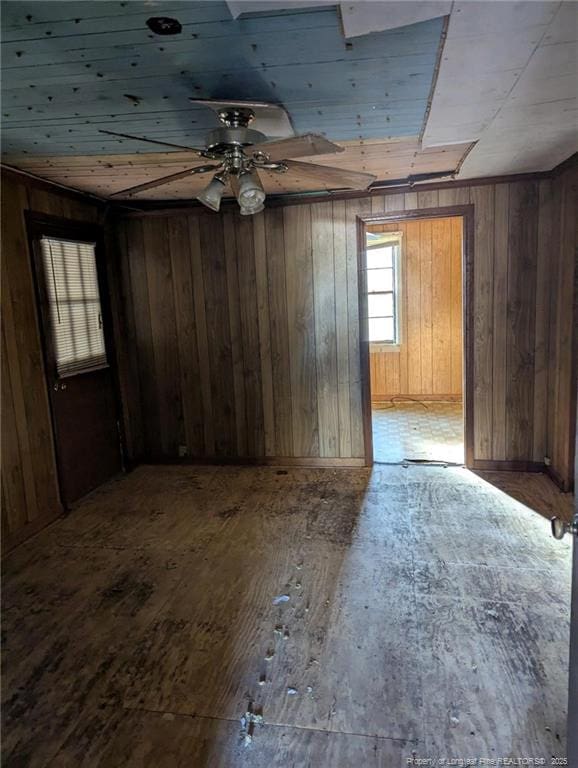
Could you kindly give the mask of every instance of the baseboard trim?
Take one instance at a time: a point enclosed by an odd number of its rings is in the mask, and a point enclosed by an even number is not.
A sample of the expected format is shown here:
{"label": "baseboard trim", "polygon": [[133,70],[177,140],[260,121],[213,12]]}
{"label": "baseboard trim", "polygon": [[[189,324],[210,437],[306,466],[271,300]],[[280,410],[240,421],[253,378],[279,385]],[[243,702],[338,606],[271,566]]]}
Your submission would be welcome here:
{"label": "baseboard trim", "polygon": [[473,470],[488,471],[509,471],[535,473],[545,473],[546,467],[543,463],[539,462],[519,460],[482,460],[476,459],[469,468]]}
{"label": "baseboard trim", "polygon": [[367,466],[366,459],[357,457],[227,457],[188,457],[178,458],[158,456],[143,458],[138,464],[179,465],[234,466],[257,466],[290,467],[331,468],[358,468]]}
{"label": "baseboard trim", "polygon": [[404,402],[416,401],[421,402],[441,402],[462,403],[462,395],[450,394],[444,394],[426,395],[418,394],[410,395],[397,395],[377,394],[372,396],[371,403],[374,404],[385,402],[389,403],[393,401]]}
{"label": "baseboard trim", "polygon": [[2,555],[4,556],[37,534],[63,516],[64,510],[62,509],[54,515],[48,515],[40,517],[30,521],[17,531],[11,533],[7,533],[2,536]]}
{"label": "baseboard trim", "polygon": [[546,466],[545,471],[548,476],[562,492],[567,493],[572,492],[574,488],[574,483],[564,478],[551,466]]}

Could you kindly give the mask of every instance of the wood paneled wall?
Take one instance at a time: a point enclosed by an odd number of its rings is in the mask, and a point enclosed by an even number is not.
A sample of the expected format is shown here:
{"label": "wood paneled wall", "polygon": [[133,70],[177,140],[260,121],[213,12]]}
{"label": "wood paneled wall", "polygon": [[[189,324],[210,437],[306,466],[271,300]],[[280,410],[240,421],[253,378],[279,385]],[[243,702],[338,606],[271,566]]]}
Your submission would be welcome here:
{"label": "wood paneled wall", "polygon": [[127,337],[133,360],[124,373],[125,400],[131,404],[131,446],[134,457],[177,457],[179,446],[186,445],[191,457],[271,457],[360,459],[364,457],[359,336],[356,216],[469,204],[474,205],[474,299],[472,308],[474,357],[473,400],[474,461],[481,468],[492,462],[521,467],[543,462],[548,436],[549,291],[546,287],[553,257],[547,243],[552,231],[551,181],[522,181],[459,187],[269,208],[264,213],[245,219],[229,208],[221,216],[191,208],[190,212],[154,212],[126,218],[119,223],[127,314]]}
{"label": "wood paneled wall", "polygon": [[[555,179],[451,188],[273,208],[248,220],[228,211],[222,217],[201,211],[123,218],[108,246],[120,252],[110,282],[118,310],[116,332],[129,454],[135,459],[176,458],[184,445],[191,456],[268,459],[278,457],[354,461],[363,459],[357,272],[356,216],[472,203],[475,207],[474,297],[474,462],[540,462],[548,454],[557,480],[568,487],[572,472],[573,412],[575,408],[575,329],[572,311],[576,252],[576,170]],[[8,172],[2,179],[2,527],[4,547],[14,546],[60,514],[52,433],[24,216],[25,209],[88,222],[97,222],[102,210],[92,202]]]}
{"label": "wood paneled wall", "polygon": [[399,319],[400,329],[400,345],[390,348],[372,346],[370,354],[372,399],[376,401],[398,396],[441,398],[449,396],[458,400],[462,393],[462,369],[463,351],[462,326],[462,217],[455,217],[367,226],[370,232],[397,231],[402,232],[402,251],[400,269]]}
{"label": "wood paneled wall", "polygon": [[100,214],[98,207],[75,196],[59,192],[15,174],[2,173],[2,294],[1,298],[2,326],[2,512],[1,516],[3,548],[10,548],[47,524],[61,513],[49,407],[37,314],[31,262],[29,254],[24,213],[27,209],[64,218],[95,222]]}
{"label": "wood paneled wall", "polygon": [[218,216],[200,211],[176,215],[127,218],[118,225],[129,346],[134,352],[131,363],[121,374],[126,402],[130,402],[129,446],[134,457],[177,457],[181,445],[192,457],[249,458],[277,457],[363,459],[358,357],[351,351],[358,332],[356,295],[350,293],[357,277],[357,247],[355,231],[346,230],[346,211],[358,203],[332,202],[272,209],[256,217],[242,217],[231,212]]}
{"label": "wood paneled wall", "polygon": [[541,290],[545,302],[548,289],[550,294],[550,316],[549,339],[545,338],[545,343],[549,343],[548,407],[545,415],[547,419],[547,454],[551,460],[550,471],[554,478],[564,489],[570,489],[573,480],[575,441],[577,374],[576,369],[578,307],[578,271],[576,267],[578,259],[578,168],[574,167],[544,186],[544,201],[551,213],[551,230],[545,233],[545,242],[551,254],[546,274],[540,277],[544,280]]}

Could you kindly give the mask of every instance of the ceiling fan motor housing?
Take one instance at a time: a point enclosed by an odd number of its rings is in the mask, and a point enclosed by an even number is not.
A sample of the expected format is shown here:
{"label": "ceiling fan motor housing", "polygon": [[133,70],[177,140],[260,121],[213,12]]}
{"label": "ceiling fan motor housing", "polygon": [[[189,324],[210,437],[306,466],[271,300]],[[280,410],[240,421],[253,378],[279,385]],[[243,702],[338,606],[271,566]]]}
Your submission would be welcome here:
{"label": "ceiling fan motor housing", "polygon": [[262,143],[268,140],[264,133],[244,127],[224,127],[215,129],[208,134],[206,151],[217,154],[225,152],[233,147],[242,147]]}

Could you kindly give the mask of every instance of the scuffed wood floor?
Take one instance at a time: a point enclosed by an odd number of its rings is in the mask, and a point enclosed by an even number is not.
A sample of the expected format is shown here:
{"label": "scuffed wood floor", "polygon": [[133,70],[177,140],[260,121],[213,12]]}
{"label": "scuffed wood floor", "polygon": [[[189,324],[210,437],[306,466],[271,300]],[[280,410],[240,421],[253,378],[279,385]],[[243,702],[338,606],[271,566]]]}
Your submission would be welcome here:
{"label": "scuffed wood floor", "polygon": [[[475,475],[461,468],[381,466],[370,470],[144,467],[90,495],[74,512],[10,554],[4,562],[4,614],[3,757],[5,766],[64,766],[72,768],[284,768],[288,766],[320,768],[392,767],[406,765],[408,758],[552,757],[564,755],[570,586],[570,543],[552,540],[546,519],[497,488],[499,477]],[[570,511],[571,502],[540,477],[526,476],[518,479],[527,504],[535,482],[542,514]],[[240,719],[247,711],[264,719],[242,728]],[[508,493],[515,493],[516,475],[507,476]]]}

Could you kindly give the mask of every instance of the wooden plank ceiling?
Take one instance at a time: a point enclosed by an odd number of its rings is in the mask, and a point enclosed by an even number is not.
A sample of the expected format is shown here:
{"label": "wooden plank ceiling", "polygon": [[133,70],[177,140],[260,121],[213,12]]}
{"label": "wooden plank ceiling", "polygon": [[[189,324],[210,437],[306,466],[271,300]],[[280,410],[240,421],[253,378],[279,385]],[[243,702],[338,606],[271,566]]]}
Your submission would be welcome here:
{"label": "wooden plank ceiling", "polygon": [[[374,173],[380,179],[402,178],[413,173],[456,169],[467,144],[421,151],[418,137],[423,128],[443,29],[442,17],[349,40],[344,39],[337,6],[271,11],[234,20],[225,2],[26,2],[6,4],[2,21],[2,69],[3,162],[82,190],[105,195],[195,165],[198,158],[185,152],[156,152],[154,146],[104,135],[101,129],[139,135],[189,146],[203,146],[207,132],[218,125],[213,110],[190,102],[188,98],[258,100],[285,106],[297,134],[312,131],[344,144],[344,154],[318,159],[321,163]],[[172,199],[192,196],[208,182],[204,175],[140,194],[141,199]],[[293,174],[265,176],[266,191],[276,193],[324,189],[325,185]],[[148,18],[161,15],[178,19],[183,29],[174,36],[157,36],[146,25]]]}
{"label": "wooden plank ceiling", "polygon": [[[192,153],[180,152],[165,152],[129,155],[37,157],[26,157],[18,159],[18,167],[36,175],[80,190],[106,197],[121,190],[198,165],[198,157]],[[346,151],[337,155],[327,155],[314,158],[316,163],[369,172],[384,180],[406,178],[409,174],[455,169],[468,145],[420,150],[418,138],[414,138],[376,142],[341,142]],[[134,199],[185,199],[196,195],[209,181],[210,173],[185,178],[167,185],[139,193]],[[261,171],[261,175],[266,191],[271,194],[330,189],[329,185],[300,177],[298,173],[280,174]]]}

